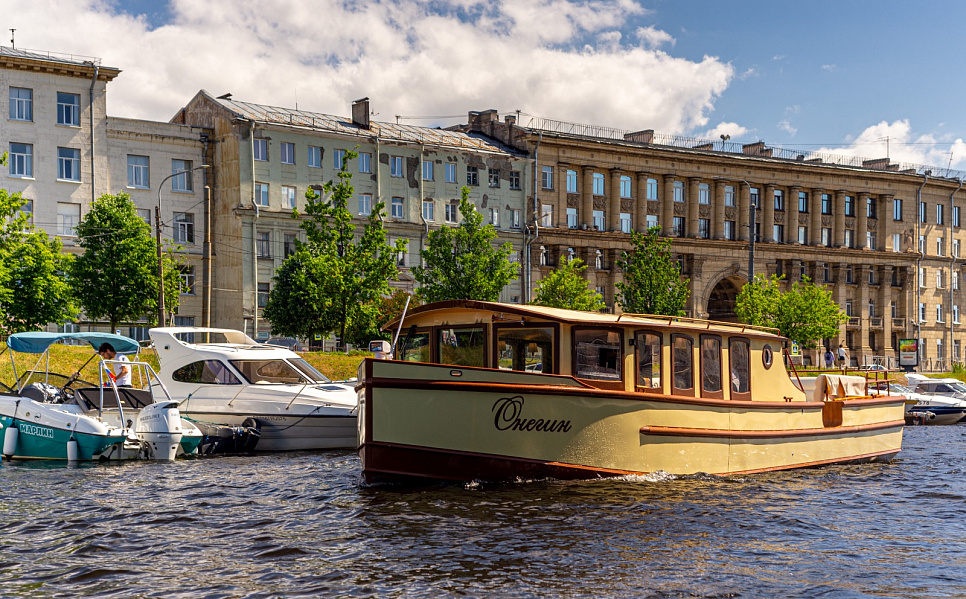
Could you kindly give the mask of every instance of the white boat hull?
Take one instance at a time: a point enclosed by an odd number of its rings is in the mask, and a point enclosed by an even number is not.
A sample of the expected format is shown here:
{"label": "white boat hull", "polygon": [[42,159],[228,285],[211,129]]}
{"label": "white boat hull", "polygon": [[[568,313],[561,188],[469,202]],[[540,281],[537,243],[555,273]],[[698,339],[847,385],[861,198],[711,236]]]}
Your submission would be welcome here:
{"label": "white boat hull", "polygon": [[260,438],[255,448],[256,451],[286,451],[340,449],[354,449],[358,448],[357,437],[357,419],[354,412],[344,411],[340,414],[329,413],[325,414],[284,416],[254,412],[232,413],[213,411],[192,411],[184,415],[199,423],[233,426],[242,426],[247,419],[254,418],[261,433]]}

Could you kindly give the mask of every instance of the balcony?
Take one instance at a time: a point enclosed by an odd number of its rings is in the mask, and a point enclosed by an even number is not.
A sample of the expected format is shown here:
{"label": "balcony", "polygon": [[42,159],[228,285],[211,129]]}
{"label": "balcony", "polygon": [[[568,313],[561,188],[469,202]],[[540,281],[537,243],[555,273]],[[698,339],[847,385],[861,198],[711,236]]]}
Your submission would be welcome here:
{"label": "balcony", "polygon": [[906,329],[906,318],[892,318],[891,320],[893,329]]}
{"label": "balcony", "polygon": [[857,329],[860,327],[860,323],[861,319],[857,317],[849,317],[847,323],[847,329]]}
{"label": "balcony", "polygon": [[870,317],[870,323],[871,327],[875,329],[879,329],[883,328],[883,317]]}

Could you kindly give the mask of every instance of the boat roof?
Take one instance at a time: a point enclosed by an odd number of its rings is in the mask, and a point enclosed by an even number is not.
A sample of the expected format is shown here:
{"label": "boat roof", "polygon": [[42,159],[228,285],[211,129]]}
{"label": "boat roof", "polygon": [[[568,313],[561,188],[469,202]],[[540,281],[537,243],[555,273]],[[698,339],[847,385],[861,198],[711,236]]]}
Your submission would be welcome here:
{"label": "boat roof", "polygon": [[964,383],[960,379],[951,377],[939,378],[929,377],[923,374],[911,373],[905,376],[910,382],[921,383]]}
{"label": "boat roof", "polygon": [[94,332],[56,333],[37,331],[15,333],[8,338],[7,344],[10,349],[17,352],[39,354],[45,352],[52,344],[66,340],[78,340],[88,342],[96,351],[102,343],[110,343],[119,354],[137,353],[140,349],[138,342],[130,338],[115,334]]}
{"label": "boat roof", "polygon": [[[238,330],[203,327],[160,327],[150,329],[149,333],[163,367],[174,362],[190,359],[210,359],[216,356],[227,359],[250,359],[259,360],[300,358],[297,354],[281,346],[268,344],[258,343],[243,332]],[[201,341],[201,334],[211,333],[208,342]],[[187,341],[184,335],[196,335],[191,342]]]}
{"label": "boat roof", "polygon": [[[149,334],[153,340],[158,336],[163,336],[172,337],[176,339],[178,335],[191,335],[211,334],[216,341],[210,341],[206,343],[195,342],[188,345],[213,345],[254,346],[259,345],[256,341],[240,331],[232,329],[204,327],[157,327],[149,330]],[[180,340],[183,343],[187,343]]]}
{"label": "boat roof", "polygon": [[[447,300],[423,305],[408,311],[407,317],[439,311],[473,310],[495,312],[504,315],[537,318],[571,324],[591,324],[617,326],[638,326],[669,327],[698,330],[710,330],[726,333],[781,338],[776,329],[746,324],[695,319],[686,317],[627,313],[613,314],[581,311],[532,305],[511,304],[473,300]],[[389,331],[399,326],[399,318],[383,326]]]}

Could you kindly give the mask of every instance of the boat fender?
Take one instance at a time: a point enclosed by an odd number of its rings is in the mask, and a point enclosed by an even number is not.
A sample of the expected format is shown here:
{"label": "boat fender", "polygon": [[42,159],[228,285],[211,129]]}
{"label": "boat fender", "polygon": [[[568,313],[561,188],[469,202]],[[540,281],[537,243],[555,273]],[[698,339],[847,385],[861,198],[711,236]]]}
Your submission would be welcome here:
{"label": "boat fender", "polygon": [[78,443],[72,436],[67,444],[67,456],[68,462],[74,462],[78,461],[79,457],[79,448]]}
{"label": "boat fender", "polygon": [[241,426],[245,428],[250,428],[255,430],[260,433],[261,429],[260,423],[256,418],[252,417],[248,417],[242,422]]}
{"label": "boat fender", "polygon": [[7,428],[4,433],[4,437],[2,453],[8,460],[15,454],[17,445],[19,430],[15,425]]}

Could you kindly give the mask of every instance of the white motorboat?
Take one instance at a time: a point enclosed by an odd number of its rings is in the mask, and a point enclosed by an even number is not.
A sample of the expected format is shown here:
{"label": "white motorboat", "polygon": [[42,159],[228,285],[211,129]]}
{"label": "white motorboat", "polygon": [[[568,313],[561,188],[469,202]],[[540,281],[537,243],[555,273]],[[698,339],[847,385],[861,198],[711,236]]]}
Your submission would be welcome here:
{"label": "white motorboat", "polygon": [[[193,424],[181,421],[177,403],[168,396],[156,402],[153,388],[164,389],[150,365],[136,361],[123,361],[141,381],[155,381],[144,388],[119,388],[105,367],[120,360],[101,360],[99,367],[99,384],[86,383],[78,378],[83,367],[70,377],[49,372],[49,349],[52,344],[68,340],[87,342],[96,350],[101,343],[108,342],[120,352],[137,354],[139,347],[136,341],[117,335],[98,333],[62,333],[29,332],[12,335],[8,340],[16,383],[9,393],[0,394],[0,424],[4,429],[3,456],[8,459],[43,459],[96,460],[140,459],[173,460],[177,454],[194,452],[202,440],[201,432]],[[13,352],[40,354],[36,367],[18,376]],[[37,368],[46,357],[48,366],[42,373]]]}
{"label": "white motorboat", "polygon": [[920,374],[907,374],[908,386],[905,394],[908,400],[906,414],[909,419],[931,425],[938,425],[955,424],[966,418],[966,384],[956,378],[933,378]]}
{"label": "white motorboat", "polygon": [[276,451],[357,448],[357,394],[351,385],[332,382],[295,353],[283,347],[258,343],[238,330],[195,327],[163,327],[151,329],[149,333],[159,358],[160,367],[159,376],[174,397],[179,399],[181,413],[201,426],[210,425],[255,427],[261,434],[253,448],[257,451]]}

